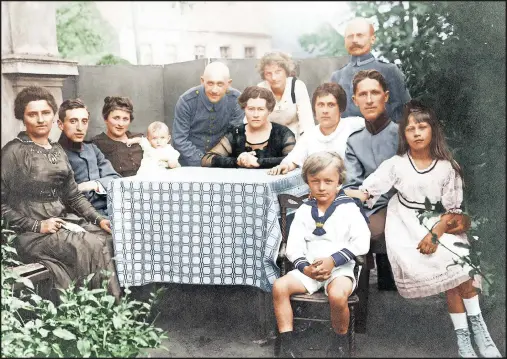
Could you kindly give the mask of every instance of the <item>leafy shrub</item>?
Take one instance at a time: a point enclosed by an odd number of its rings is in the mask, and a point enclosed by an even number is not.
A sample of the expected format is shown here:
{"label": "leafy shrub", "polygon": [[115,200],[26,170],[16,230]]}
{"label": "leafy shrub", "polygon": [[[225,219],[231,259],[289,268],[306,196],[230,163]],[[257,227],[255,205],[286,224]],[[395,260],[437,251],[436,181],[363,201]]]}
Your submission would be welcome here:
{"label": "leafy shrub", "polygon": [[112,54],[107,54],[100,58],[96,64],[99,65],[106,65],[125,64],[129,64],[131,63],[127,60],[118,56],[116,56]]}
{"label": "leafy shrub", "polygon": [[[15,258],[16,250],[11,246],[16,234],[5,228],[2,220],[2,258],[1,263],[2,305],[1,313],[2,357],[136,357],[143,349],[160,348],[162,339],[167,338],[163,330],[148,322],[155,301],[161,290],[151,293],[151,297],[147,303],[129,299],[130,290],[125,287],[125,295],[115,306],[115,298],[107,292],[107,280],[103,281],[102,288],[90,290],[86,287],[93,274],[90,274],[77,291],[74,284],[64,290],[60,290],[60,298],[61,304],[57,307],[50,301],[42,298],[33,291],[34,286],[28,279],[20,277],[7,266],[21,264]],[[29,289],[16,296],[12,286],[17,282],[22,282]],[[28,319],[26,313],[32,314]]]}

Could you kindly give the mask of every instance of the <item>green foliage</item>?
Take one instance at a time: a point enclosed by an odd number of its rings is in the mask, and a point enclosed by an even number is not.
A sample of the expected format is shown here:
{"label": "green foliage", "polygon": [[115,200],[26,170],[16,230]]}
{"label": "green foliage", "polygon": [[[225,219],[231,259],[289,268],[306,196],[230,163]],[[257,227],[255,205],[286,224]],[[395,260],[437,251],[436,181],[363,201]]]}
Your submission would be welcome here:
{"label": "green foliage", "polygon": [[118,56],[116,56],[112,54],[108,54],[99,59],[99,61],[95,64],[100,65],[106,65],[125,64],[130,64],[130,62],[129,61]]}
{"label": "green foliage", "polygon": [[101,18],[100,14],[96,8],[94,2],[77,1],[70,2],[57,8],[57,40],[59,53],[65,58],[79,57],[84,54],[95,54],[103,51],[105,42],[103,34],[104,27]]}
{"label": "green foliage", "polygon": [[351,2],[355,15],[373,19],[377,24],[376,41],[372,49],[391,62],[399,61],[412,97],[421,100],[434,109],[444,129],[448,143],[465,174],[464,203],[467,210],[473,209],[474,217],[489,220],[480,222],[480,234],[489,241],[480,241],[481,251],[484,255],[483,267],[488,266],[499,277],[498,284],[505,285],[505,257],[497,254],[505,252],[505,151],[505,19],[506,4],[502,2],[414,2],[370,1],[372,2]]}
{"label": "green foliage", "polygon": [[298,40],[302,48],[309,53],[315,53],[319,56],[341,56],[348,55],[343,45],[344,41],[343,36],[336,31],[330,24],[326,23],[321,25],[317,31],[313,33],[301,35]]}
{"label": "green foliage", "polygon": [[[66,290],[60,290],[61,303],[57,308],[51,301],[43,299],[33,292],[33,285],[29,280],[21,278],[6,266],[19,264],[13,257],[17,253],[12,246],[15,234],[5,228],[2,220],[2,259],[1,263],[2,305],[1,309],[2,357],[135,357],[142,353],[143,349],[161,347],[162,339],[167,338],[164,332],[148,321],[156,299],[162,290],[151,294],[151,298],[147,303],[129,299],[130,290],[126,287],[125,296],[115,305],[115,298],[107,293],[107,279],[103,283],[102,288],[90,290],[86,287],[93,274],[83,281],[83,286],[77,290],[72,283]],[[14,282],[23,282],[29,290],[18,294],[13,291]],[[29,318],[25,313],[31,313]]]}

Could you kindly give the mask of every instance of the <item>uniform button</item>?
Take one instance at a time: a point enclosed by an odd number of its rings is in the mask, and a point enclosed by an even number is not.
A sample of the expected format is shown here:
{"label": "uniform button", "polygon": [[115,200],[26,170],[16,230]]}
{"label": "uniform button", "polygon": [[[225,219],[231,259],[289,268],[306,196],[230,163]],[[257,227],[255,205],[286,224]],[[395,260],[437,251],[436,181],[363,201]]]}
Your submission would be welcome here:
{"label": "uniform button", "polygon": [[199,94],[199,91],[197,90],[194,92],[197,94]]}

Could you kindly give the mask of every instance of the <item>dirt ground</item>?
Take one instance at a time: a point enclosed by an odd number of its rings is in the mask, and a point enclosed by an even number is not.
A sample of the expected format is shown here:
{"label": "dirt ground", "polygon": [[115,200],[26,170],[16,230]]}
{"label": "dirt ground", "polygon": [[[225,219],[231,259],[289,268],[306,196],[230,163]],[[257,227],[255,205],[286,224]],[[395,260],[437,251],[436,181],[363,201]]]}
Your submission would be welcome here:
{"label": "dirt ground", "polygon": [[[168,339],[163,342],[170,352],[160,349],[148,351],[146,356],[154,357],[273,357],[273,341],[259,345],[257,298],[258,289],[245,286],[201,286],[166,284],[167,290],[156,307],[160,313],[156,321],[157,325],[167,331]],[[408,300],[403,298],[396,292],[379,292],[376,287],[376,276],[373,270],[370,280],[370,292],[367,329],[367,334],[356,334],[357,357],[457,357],[457,347],[451,321],[447,313],[445,299],[442,295],[419,299]],[[505,308],[505,300],[499,305],[485,299],[481,301],[483,315],[494,340],[504,358],[506,353],[505,337],[506,333]],[[315,324],[298,334],[298,345],[306,357],[321,357],[326,355],[330,330],[321,324]],[[153,288],[152,284],[134,289],[135,298],[144,299]],[[271,309],[270,317],[273,329],[275,324]]]}

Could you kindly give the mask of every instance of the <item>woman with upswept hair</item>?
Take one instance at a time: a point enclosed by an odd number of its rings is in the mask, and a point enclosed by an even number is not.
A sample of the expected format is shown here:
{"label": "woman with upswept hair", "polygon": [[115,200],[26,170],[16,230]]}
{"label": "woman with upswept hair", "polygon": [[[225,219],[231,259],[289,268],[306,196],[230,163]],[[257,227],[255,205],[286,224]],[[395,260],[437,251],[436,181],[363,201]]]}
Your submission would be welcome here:
{"label": "woman with upswept hair", "polygon": [[268,117],[271,122],[287,126],[294,134],[297,141],[303,133],[312,129],[315,125],[310,99],[307,88],[304,82],[296,78],[295,63],[288,54],[281,52],[272,52],[266,54],[261,58],[257,67],[262,80],[258,85],[269,90],[273,93],[276,102],[274,108]]}
{"label": "woman with upswept hair", "polygon": [[126,140],[136,137],[142,137],[141,133],[134,134],[127,130],[134,119],[134,111],[132,102],[128,97],[114,96],[107,96],[104,100],[102,113],[106,126],[106,131],[99,134],[92,139],[92,142],[101,150],[104,155],[111,163],[116,172],[123,177],[135,176],[140,166],[143,156],[143,151],[140,145],[136,143],[128,145]]}

